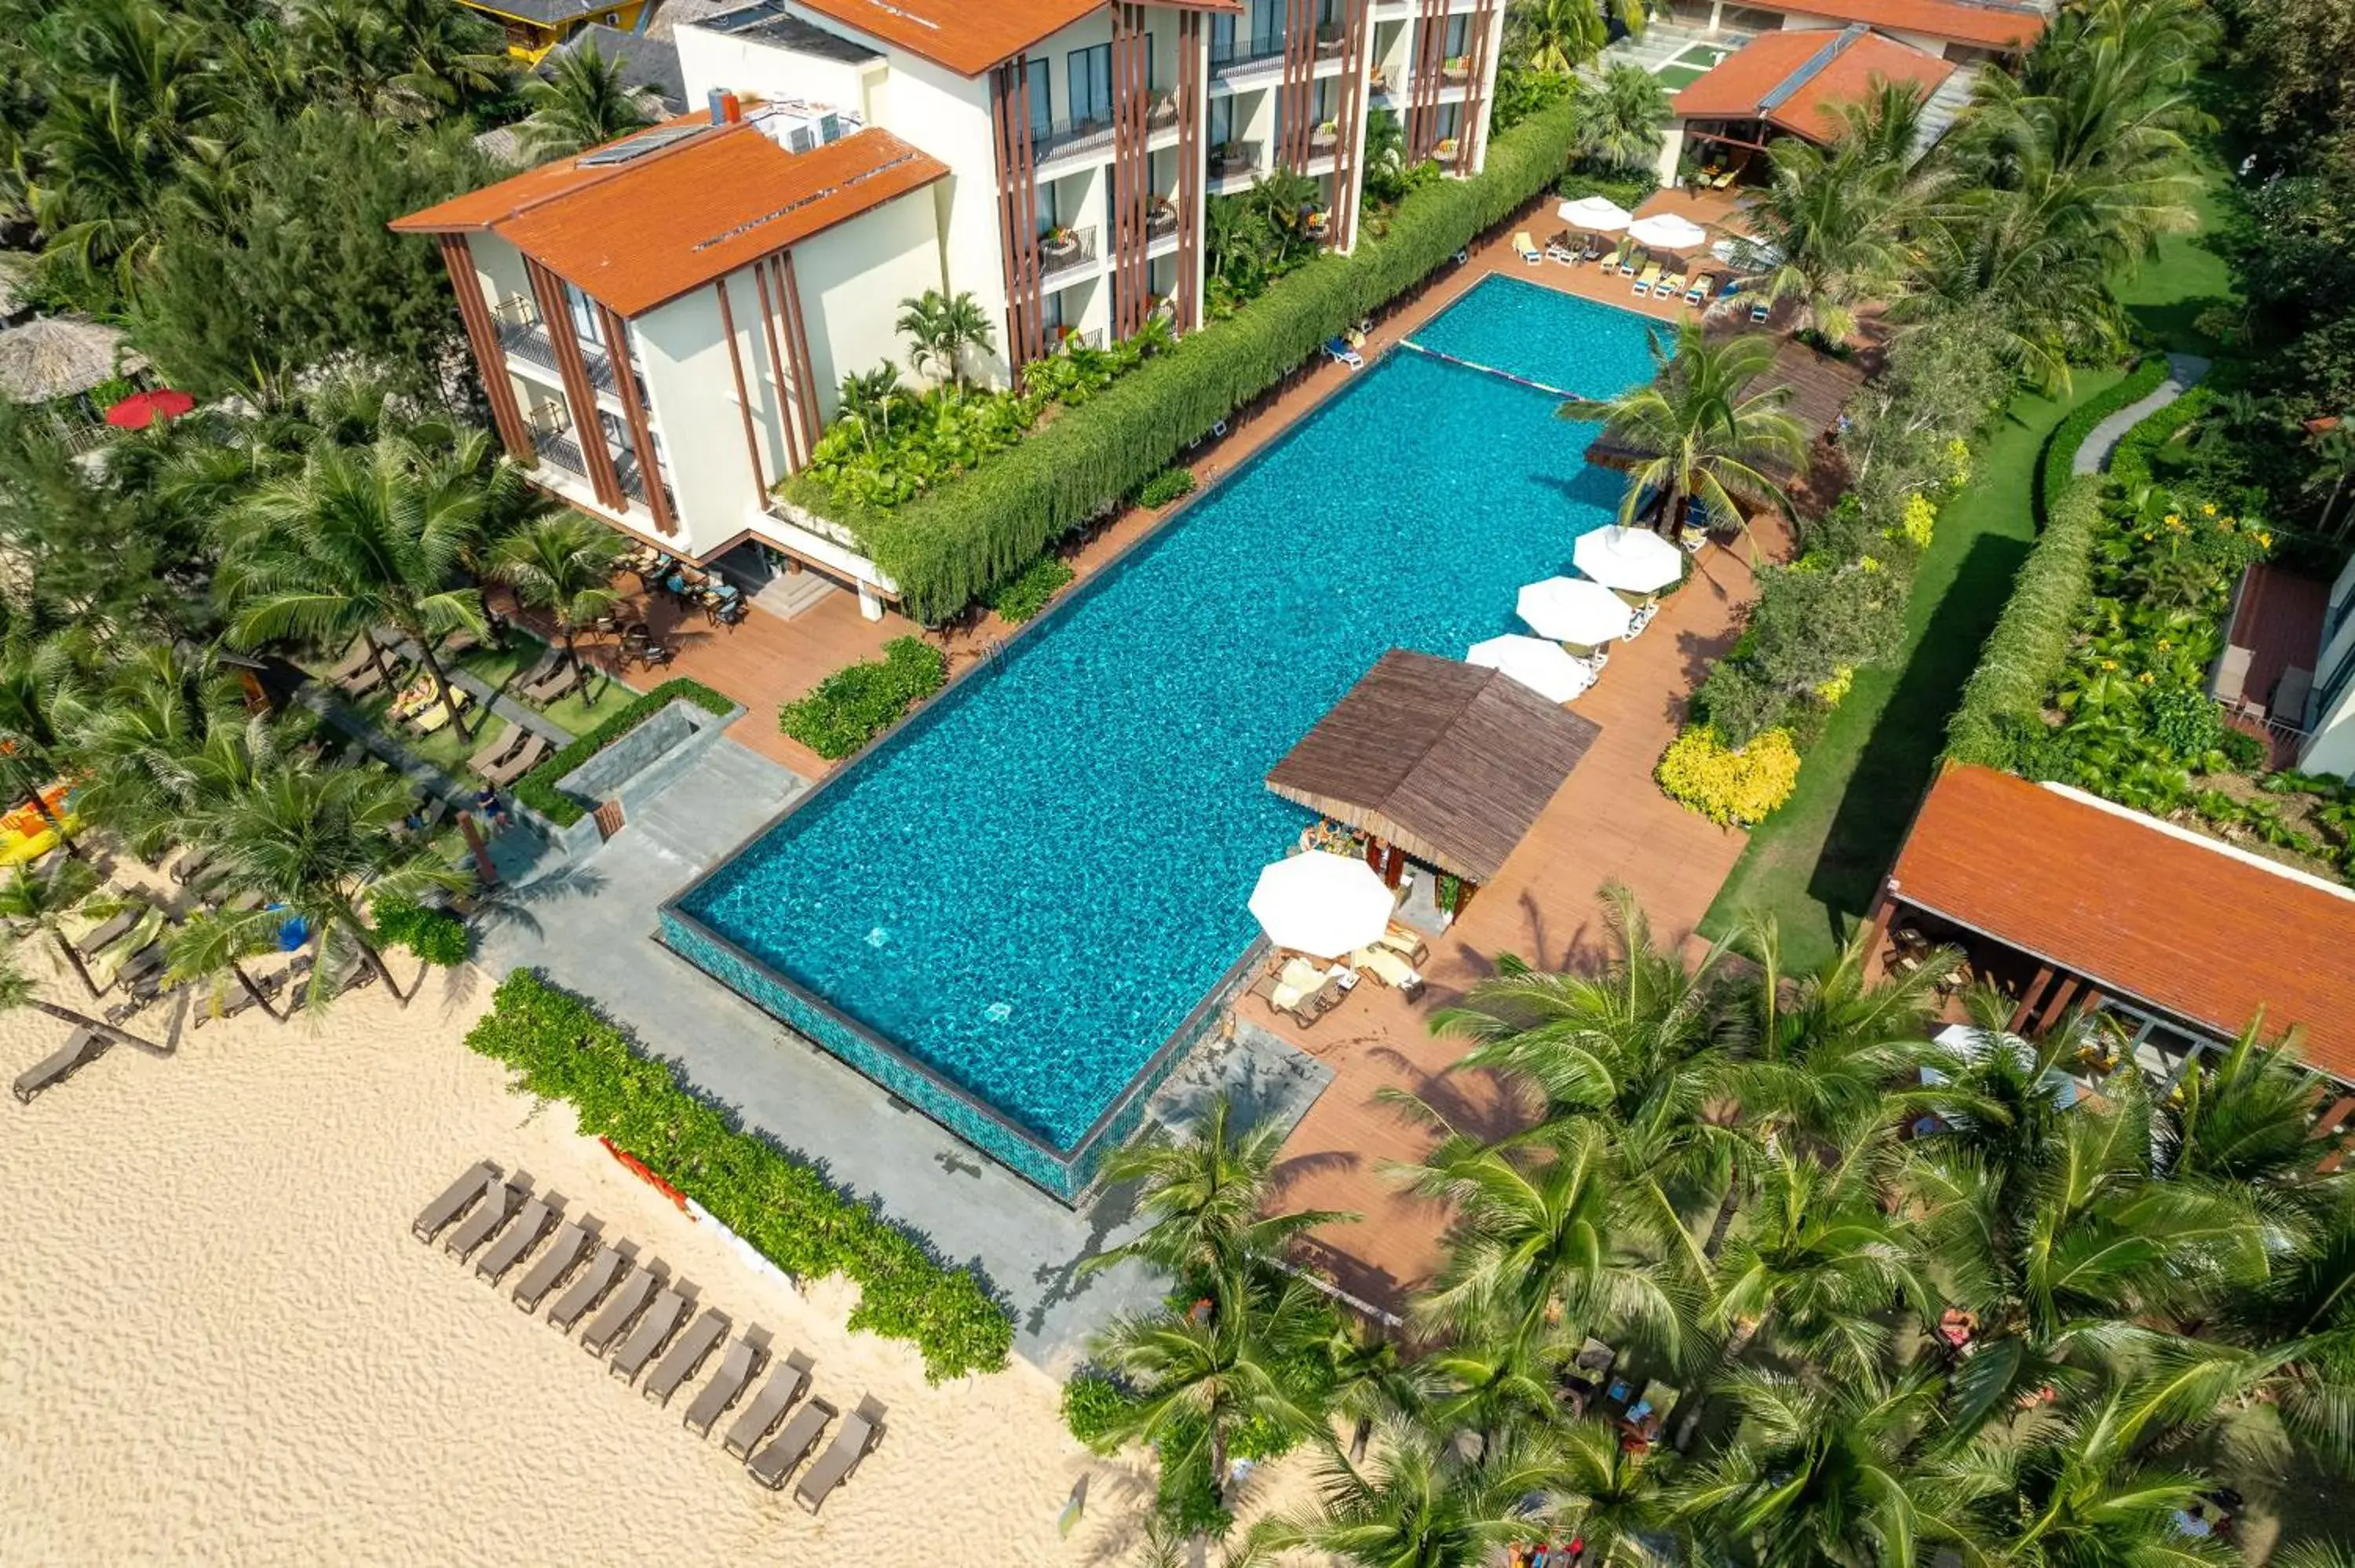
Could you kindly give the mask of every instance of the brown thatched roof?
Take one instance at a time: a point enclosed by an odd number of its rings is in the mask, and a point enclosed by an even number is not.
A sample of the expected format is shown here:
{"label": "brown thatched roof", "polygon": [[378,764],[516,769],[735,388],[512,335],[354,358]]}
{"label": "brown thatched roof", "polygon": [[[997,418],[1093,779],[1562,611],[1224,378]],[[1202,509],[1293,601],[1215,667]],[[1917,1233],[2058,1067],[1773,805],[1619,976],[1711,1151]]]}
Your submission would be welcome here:
{"label": "brown thatched roof", "polygon": [[[1800,426],[1804,453],[1811,453],[1865,382],[1865,371],[1859,365],[1823,355],[1793,338],[1781,343],[1772,362],[1748,390],[1753,395],[1780,388],[1785,393],[1781,408]],[[1626,440],[1621,432],[1607,425],[1583,453],[1588,463],[1623,470],[1633,469],[1655,455]],[[1796,466],[1770,457],[1754,465],[1776,484],[1789,485],[1806,469],[1805,461]],[[1764,503],[1767,496],[1750,498]]]}
{"label": "brown thatched roof", "polygon": [[25,403],[45,402],[86,392],[117,375],[124,334],[117,328],[74,317],[42,317],[0,332],[0,397]]}
{"label": "brown thatched roof", "polygon": [[1394,649],[1387,653],[1266,777],[1274,793],[1384,839],[1418,859],[1477,884],[1491,881],[1600,732],[1598,725],[1548,701],[1500,672]]}

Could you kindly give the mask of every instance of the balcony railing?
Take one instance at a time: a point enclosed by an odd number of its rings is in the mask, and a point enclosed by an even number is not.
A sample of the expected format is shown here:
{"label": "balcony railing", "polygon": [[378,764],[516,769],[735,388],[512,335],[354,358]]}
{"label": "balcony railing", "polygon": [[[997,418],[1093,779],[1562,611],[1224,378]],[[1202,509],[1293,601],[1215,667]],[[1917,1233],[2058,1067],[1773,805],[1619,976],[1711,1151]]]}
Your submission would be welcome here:
{"label": "balcony railing", "polygon": [[578,443],[568,434],[543,434],[535,432],[533,438],[534,449],[541,460],[566,471],[570,474],[584,481],[589,477],[585,461]]}
{"label": "balcony railing", "polygon": [[1156,240],[1175,234],[1178,227],[1178,214],[1176,207],[1166,199],[1159,199],[1148,212],[1146,224],[1146,232],[1149,240]]}
{"label": "balcony railing", "polygon": [[1282,56],[1286,48],[1286,33],[1280,28],[1270,32],[1247,35],[1238,34],[1228,41],[1223,48],[1214,41],[1211,53],[1211,66],[1214,72],[1232,71]]}
{"label": "balcony railing", "polygon": [[[1043,130],[1033,128],[1032,155],[1035,162],[1044,163],[1053,159],[1110,149],[1116,139],[1116,125],[1111,110],[1102,114],[1057,122]],[[1162,132],[1177,125],[1178,113],[1175,93],[1155,94],[1147,112],[1148,133]]]}
{"label": "balcony railing", "polygon": [[[498,341],[505,353],[559,375],[561,369],[549,335],[533,302],[520,296],[511,296],[492,309]],[[609,393],[615,389],[613,366],[602,345],[583,339],[578,341],[584,366],[592,386]]]}
{"label": "balcony railing", "polygon": [[1097,234],[1093,226],[1083,228],[1066,230],[1060,242],[1042,237],[1040,243],[1040,277],[1049,281],[1092,263],[1097,258]]}
{"label": "balcony railing", "polygon": [[1212,179],[1253,175],[1261,172],[1261,165],[1255,150],[1247,144],[1231,143],[1213,150],[1209,162],[1209,175]]}

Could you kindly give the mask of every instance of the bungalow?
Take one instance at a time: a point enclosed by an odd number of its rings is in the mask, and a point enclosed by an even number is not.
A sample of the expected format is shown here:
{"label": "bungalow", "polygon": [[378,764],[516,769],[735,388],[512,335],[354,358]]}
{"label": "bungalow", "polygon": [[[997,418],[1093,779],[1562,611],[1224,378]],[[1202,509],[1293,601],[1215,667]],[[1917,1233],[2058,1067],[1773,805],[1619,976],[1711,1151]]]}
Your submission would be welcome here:
{"label": "bungalow", "polygon": [[[1663,140],[1658,171],[1663,184],[1673,184],[1687,155],[1706,162],[1713,159],[1732,170],[1764,169],[1761,155],[1774,137],[1789,134],[1822,146],[1836,143],[1846,130],[1836,106],[1863,100],[1881,82],[1911,84],[1927,100],[1935,100],[1957,75],[1958,66],[1858,24],[1836,32],[1818,29],[1770,32],[1752,40],[1686,87],[1671,102],[1675,122]],[[1952,122],[1949,112],[1923,115],[1924,145]]]}
{"label": "bungalow", "polygon": [[459,4],[501,26],[510,55],[535,64],[550,51],[592,24],[636,31],[649,16],[656,0],[458,0]]}
{"label": "bungalow", "polygon": [[2041,37],[2048,20],[2045,10],[2022,0],[1677,0],[1670,9],[1676,21],[1716,33],[1729,29],[1752,33],[1833,28],[1861,25],[1930,55],[1960,62],[1983,61],[2023,52]]}

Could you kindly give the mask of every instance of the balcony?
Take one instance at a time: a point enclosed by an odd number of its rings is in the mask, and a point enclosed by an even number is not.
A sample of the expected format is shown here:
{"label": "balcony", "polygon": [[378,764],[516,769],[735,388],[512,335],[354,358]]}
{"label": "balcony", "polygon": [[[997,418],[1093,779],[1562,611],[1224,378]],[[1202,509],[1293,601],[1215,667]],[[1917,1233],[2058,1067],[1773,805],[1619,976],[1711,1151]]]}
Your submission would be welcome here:
{"label": "balcony", "polygon": [[570,474],[586,482],[588,473],[583,454],[576,442],[570,434],[544,433],[535,430],[532,437],[534,449],[540,460],[566,471]]}
{"label": "balcony", "polygon": [[1039,239],[1039,262],[1041,281],[1051,283],[1060,277],[1092,267],[1098,256],[1096,228],[1090,228],[1052,230]]}
{"label": "balcony", "polygon": [[1212,150],[1209,161],[1209,175],[1213,181],[1254,177],[1263,170],[1256,149],[1249,143],[1229,143]]}
{"label": "balcony", "polygon": [[[560,376],[561,371],[550,338],[533,302],[521,296],[511,296],[493,308],[492,314],[502,352]],[[582,339],[578,343],[588,378],[596,389],[609,393],[616,390],[613,366],[602,346]]]}
{"label": "balcony", "polygon": [[1279,29],[1267,33],[1235,36],[1222,50],[1214,41],[1210,62],[1213,72],[1221,74],[1239,71],[1282,56],[1286,48],[1286,34]]}
{"label": "balcony", "polygon": [[1178,211],[1168,198],[1156,198],[1154,206],[1148,210],[1146,225],[1146,231],[1148,240],[1156,240],[1175,235],[1178,227]]}
{"label": "balcony", "polygon": [[[1116,125],[1110,110],[1103,114],[1057,122],[1042,130],[1033,127],[1031,157],[1039,164],[1067,158],[1110,153],[1116,143]],[[1177,99],[1173,92],[1154,94],[1147,114],[1148,136],[1175,128],[1178,121]]]}

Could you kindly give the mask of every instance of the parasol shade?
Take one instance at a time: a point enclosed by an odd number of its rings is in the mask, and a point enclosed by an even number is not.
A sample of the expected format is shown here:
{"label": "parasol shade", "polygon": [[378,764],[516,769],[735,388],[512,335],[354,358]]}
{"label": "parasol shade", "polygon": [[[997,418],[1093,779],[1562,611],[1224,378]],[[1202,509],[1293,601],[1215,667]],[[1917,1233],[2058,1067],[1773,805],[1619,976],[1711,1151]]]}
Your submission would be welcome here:
{"label": "parasol shade", "polygon": [[1517,599],[1517,614],[1540,637],[1589,647],[1626,635],[1633,616],[1629,606],[1605,585],[1598,581],[1556,577],[1521,587]]}
{"label": "parasol shade", "polygon": [[183,392],[168,389],[157,389],[134,393],[112,406],[105,414],[107,424],[125,429],[143,429],[158,420],[167,420],[188,413],[197,406],[193,397]]}
{"label": "parasol shade", "polygon": [[1592,195],[1560,204],[1557,215],[1565,222],[1578,228],[1600,232],[1615,232],[1628,227],[1632,217],[1626,210],[1599,195]]}
{"label": "parasol shade", "polygon": [[1698,225],[1676,214],[1661,214],[1634,221],[1627,228],[1628,236],[1641,245],[1670,250],[1687,250],[1701,246],[1707,239],[1707,231]]}
{"label": "parasol shade", "polygon": [[1573,563],[1582,573],[1607,588],[1640,593],[1655,592],[1680,580],[1684,565],[1682,552],[1673,544],[1651,531],[1614,524],[1581,535],[1573,548]]}
{"label": "parasol shade", "polygon": [[1498,637],[1472,646],[1466,656],[1466,663],[1494,669],[1550,702],[1565,704],[1582,694],[1594,681],[1593,670],[1557,644],[1540,638],[1514,635]]}
{"label": "parasol shade", "polygon": [[1392,893],[1365,860],[1312,851],[1264,866],[1247,906],[1274,946],[1322,958],[1333,959],[1374,942],[1383,935],[1395,905]]}

